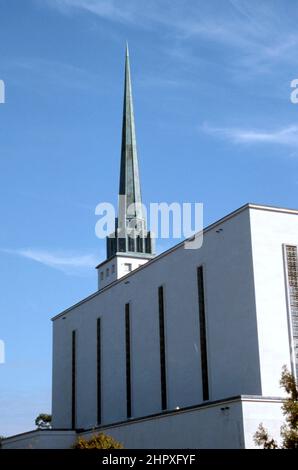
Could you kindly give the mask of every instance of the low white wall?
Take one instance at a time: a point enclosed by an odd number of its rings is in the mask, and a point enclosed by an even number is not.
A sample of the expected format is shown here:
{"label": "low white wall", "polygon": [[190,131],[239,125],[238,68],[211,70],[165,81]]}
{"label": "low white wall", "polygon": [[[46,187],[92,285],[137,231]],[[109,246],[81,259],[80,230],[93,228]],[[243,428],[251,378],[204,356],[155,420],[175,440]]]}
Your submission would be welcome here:
{"label": "low white wall", "polygon": [[243,418],[244,426],[245,448],[256,448],[253,437],[260,423],[263,423],[264,427],[268,430],[269,435],[273,437],[279,444],[280,440],[280,428],[284,421],[284,417],[281,408],[282,403],[281,400],[268,400],[265,399],[261,400],[247,400],[243,402]]}
{"label": "low white wall", "polygon": [[254,448],[253,436],[261,421],[272,436],[278,440],[280,427],[284,420],[281,410],[281,400],[258,397],[243,397],[198,407],[193,409],[176,411],[172,413],[103,427],[94,431],[88,431],[78,434],[73,431],[34,431],[11,437],[3,441],[2,448],[7,449],[66,449],[71,447],[79,436],[88,439],[95,433],[103,432],[122,442],[125,449],[231,449]]}
{"label": "low white wall", "polygon": [[46,430],[36,430],[10,437],[2,441],[2,448],[5,449],[65,449],[69,448],[73,445],[76,440],[77,436],[76,432],[72,431]]}
{"label": "low white wall", "polygon": [[[191,449],[235,448],[239,449],[244,447],[244,443],[241,402],[239,399],[234,401],[221,403],[197,408],[197,409],[175,412],[171,414],[144,419],[134,422],[111,426],[103,427],[101,431],[113,437],[124,444],[124,448],[135,449],[139,449],[146,448],[150,449],[167,448],[165,449],[186,448]],[[79,435],[87,439],[92,436],[93,432],[86,432]]]}

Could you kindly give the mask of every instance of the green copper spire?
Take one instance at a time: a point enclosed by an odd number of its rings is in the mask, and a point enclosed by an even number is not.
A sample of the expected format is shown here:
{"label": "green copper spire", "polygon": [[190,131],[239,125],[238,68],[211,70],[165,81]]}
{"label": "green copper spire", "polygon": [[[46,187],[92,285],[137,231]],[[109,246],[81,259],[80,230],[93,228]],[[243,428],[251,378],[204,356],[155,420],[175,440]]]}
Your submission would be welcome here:
{"label": "green copper spire", "polygon": [[124,208],[120,203],[119,208],[119,223],[121,219],[124,222],[126,218],[144,218],[140,207],[136,206],[134,210],[127,211],[132,204],[141,204],[141,195],[139,173],[135,126],[130,69],[129,52],[127,44],[126,46],[125,73],[124,100],[123,109],[122,137],[121,158],[119,196],[126,196],[126,204]]}
{"label": "green copper spire", "polygon": [[121,153],[120,176],[119,194],[118,215],[115,225],[115,234],[111,234],[107,239],[107,257],[109,258],[119,253],[148,258],[153,257],[153,246],[150,233],[146,228],[146,221],[143,213],[141,195],[136,138],[132,91],[130,66],[128,45],[126,45],[124,94]]}

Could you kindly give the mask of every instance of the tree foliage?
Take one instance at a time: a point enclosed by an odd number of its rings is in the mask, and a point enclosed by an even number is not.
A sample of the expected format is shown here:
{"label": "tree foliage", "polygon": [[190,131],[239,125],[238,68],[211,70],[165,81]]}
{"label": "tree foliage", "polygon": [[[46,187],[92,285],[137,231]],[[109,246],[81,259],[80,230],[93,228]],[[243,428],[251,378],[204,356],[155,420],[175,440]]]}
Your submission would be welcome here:
{"label": "tree foliage", "polygon": [[0,450],[2,447],[2,443],[5,438],[5,436],[0,436]]}
{"label": "tree foliage", "polygon": [[[298,449],[298,387],[294,377],[288,370],[285,365],[282,370],[282,374],[280,382],[281,387],[284,389],[288,396],[284,401],[282,406],[282,410],[285,417],[285,424],[282,425],[280,430],[281,440],[281,448],[286,449]],[[278,448],[277,442],[273,438],[269,436],[268,431],[264,428],[262,422],[254,436],[254,441],[256,445],[261,446],[265,449],[273,449]]]}
{"label": "tree foliage", "polygon": [[40,414],[39,414],[35,420],[35,423],[39,430],[40,429],[47,429],[51,428],[51,426],[52,416],[48,414],[42,413]]}
{"label": "tree foliage", "polygon": [[275,449],[278,447],[276,442],[274,439],[269,436],[268,432],[264,427],[262,422],[259,426],[259,427],[254,436],[254,442],[259,446],[263,446],[264,449]]}
{"label": "tree foliage", "polygon": [[123,445],[112,437],[103,433],[100,433],[93,436],[88,440],[82,439],[84,438],[79,438],[76,443],[73,447],[75,449],[123,449]]}

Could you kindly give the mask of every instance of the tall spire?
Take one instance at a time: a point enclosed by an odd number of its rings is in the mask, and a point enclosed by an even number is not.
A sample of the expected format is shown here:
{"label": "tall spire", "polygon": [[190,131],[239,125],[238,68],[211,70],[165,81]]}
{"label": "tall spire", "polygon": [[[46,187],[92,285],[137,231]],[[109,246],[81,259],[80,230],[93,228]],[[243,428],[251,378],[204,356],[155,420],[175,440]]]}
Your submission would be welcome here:
{"label": "tall spire", "polygon": [[136,138],[134,114],[132,92],[130,66],[128,44],[126,44],[125,73],[124,98],[123,109],[122,137],[121,158],[119,196],[126,196],[126,204],[119,203],[119,221],[124,222],[127,217],[132,218],[143,218],[143,214],[140,206],[141,202],[141,195],[139,173]]}
{"label": "tall spire", "polygon": [[123,111],[122,135],[120,174],[118,217],[115,224],[115,234],[111,234],[107,239],[107,257],[109,258],[119,253],[126,253],[130,255],[146,258],[152,257],[153,247],[150,232],[147,232],[145,219],[142,206],[140,183],[136,139],[131,80],[130,66],[128,45],[126,43],[124,96]]}

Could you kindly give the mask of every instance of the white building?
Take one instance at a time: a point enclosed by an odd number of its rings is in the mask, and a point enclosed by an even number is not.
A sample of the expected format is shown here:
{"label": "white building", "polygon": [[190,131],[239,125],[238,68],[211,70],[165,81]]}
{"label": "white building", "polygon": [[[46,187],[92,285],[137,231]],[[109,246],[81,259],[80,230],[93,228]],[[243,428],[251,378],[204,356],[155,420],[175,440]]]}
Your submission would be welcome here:
{"label": "white building", "polygon": [[[281,410],[282,394],[279,384],[283,364],[297,375],[298,353],[297,315],[298,311],[298,211],[252,204],[247,204],[205,229],[202,248],[189,250],[182,243],[154,258],[151,244],[142,232],[140,250],[135,243],[130,251],[127,244],[121,251],[121,241],[108,242],[108,260],[97,267],[100,284],[97,292],[53,318],[53,430],[32,432],[7,439],[4,443],[5,448],[42,447],[69,447],[79,435],[86,437],[97,427],[123,442],[126,448],[254,448],[253,435],[261,421],[276,438],[283,420]],[[125,180],[124,191],[129,192],[133,173],[134,188],[138,188],[138,177],[128,58],[127,56],[124,121],[129,124],[123,138],[125,150],[122,154],[121,178]],[[121,217],[125,229],[129,217],[126,207]],[[141,214],[133,214],[133,218],[145,225]],[[133,199],[141,198],[135,191]],[[123,239],[129,243],[126,231]],[[123,164],[127,171],[123,177]]]}

